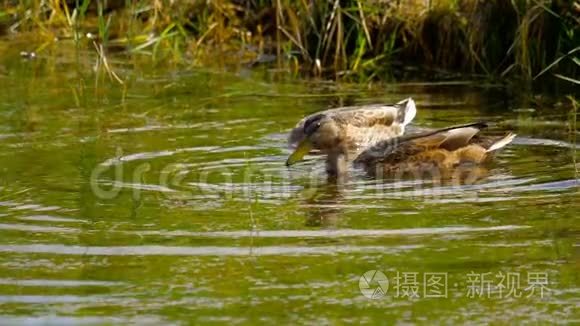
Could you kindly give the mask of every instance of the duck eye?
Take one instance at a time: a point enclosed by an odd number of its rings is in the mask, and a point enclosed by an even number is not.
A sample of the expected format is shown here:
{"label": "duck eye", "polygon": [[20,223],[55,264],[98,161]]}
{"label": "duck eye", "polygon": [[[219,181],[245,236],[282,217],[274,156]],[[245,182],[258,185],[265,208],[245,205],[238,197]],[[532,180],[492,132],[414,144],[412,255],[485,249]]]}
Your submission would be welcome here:
{"label": "duck eye", "polygon": [[321,123],[319,122],[314,122],[316,123],[312,123],[307,126],[306,126],[304,130],[307,135],[311,135],[318,130],[321,125]]}
{"label": "duck eye", "polygon": [[305,122],[304,127],[304,131],[306,135],[312,135],[321,125],[321,120],[325,117],[321,114],[315,116],[310,118]]}

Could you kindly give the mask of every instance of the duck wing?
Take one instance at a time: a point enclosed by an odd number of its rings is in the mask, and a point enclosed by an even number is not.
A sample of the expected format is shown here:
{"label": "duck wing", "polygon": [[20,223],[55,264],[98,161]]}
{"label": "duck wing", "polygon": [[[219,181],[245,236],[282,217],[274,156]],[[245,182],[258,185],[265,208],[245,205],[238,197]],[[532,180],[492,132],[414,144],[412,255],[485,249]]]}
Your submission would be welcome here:
{"label": "duck wing", "polygon": [[415,102],[411,97],[392,105],[377,104],[337,108],[315,113],[305,117],[299,121],[289,135],[289,145],[294,146],[304,139],[305,135],[304,130],[304,125],[306,121],[318,115],[327,115],[339,124],[346,126],[360,127],[389,126],[399,125],[403,127],[401,130],[414,119],[416,112]]}
{"label": "duck wing", "polygon": [[355,165],[362,165],[371,166],[379,162],[391,164],[397,164],[412,156],[428,150],[439,149],[444,149],[452,151],[468,145],[479,131],[488,125],[483,122],[473,123],[445,128],[412,135],[405,135],[390,139],[384,140],[364,150],[354,161]]}
{"label": "duck wing", "polygon": [[340,124],[358,127],[372,127],[378,125],[387,126],[391,126],[395,124],[405,126],[413,120],[416,114],[416,109],[415,102],[410,98],[393,105],[386,105],[378,104],[343,108],[333,111],[327,113],[330,117]]}

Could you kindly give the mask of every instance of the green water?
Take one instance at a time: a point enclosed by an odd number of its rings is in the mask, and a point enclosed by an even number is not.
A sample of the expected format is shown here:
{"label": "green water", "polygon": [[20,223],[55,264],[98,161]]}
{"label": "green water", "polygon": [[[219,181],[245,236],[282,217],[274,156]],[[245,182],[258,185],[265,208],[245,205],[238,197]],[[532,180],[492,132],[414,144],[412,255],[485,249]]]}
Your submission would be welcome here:
{"label": "green water", "polygon": [[[172,324],[207,323],[230,324],[269,323],[446,323],[463,322],[505,324],[526,321],[539,324],[579,322],[579,201],[575,131],[569,132],[570,114],[566,106],[548,105],[533,109],[500,89],[477,82],[440,84],[418,83],[378,84],[371,87],[292,79],[266,69],[228,73],[195,70],[178,72],[137,69],[129,62],[116,62],[116,72],[127,82],[123,87],[106,76],[97,80],[91,66],[58,58],[21,59],[14,48],[0,62],[0,324]],[[333,106],[396,101],[412,96],[418,103],[417,127],[436,127],[481,120],[502,122],[485,133],[501,135],[511,127],[520,137],[501,153],[485,178],[474,184],[441,186],[419,181],[375,181],[354,170],[344,186],[327,185],[321,159],[313,157],[291,169],[285,168],[287,131],[304,115]],[[382,271],[390,283],[372,299],[363,296],[358,285],[362,275],[369,270]],[[370,289],[380,289],[378,276],[371,280]]]}

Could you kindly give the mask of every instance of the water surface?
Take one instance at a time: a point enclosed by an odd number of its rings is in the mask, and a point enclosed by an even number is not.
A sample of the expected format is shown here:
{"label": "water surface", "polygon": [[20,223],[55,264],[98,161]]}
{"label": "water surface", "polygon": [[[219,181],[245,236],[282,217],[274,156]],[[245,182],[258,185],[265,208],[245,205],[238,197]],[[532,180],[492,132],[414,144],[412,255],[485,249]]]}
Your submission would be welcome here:
{"label": "water surface", "polygon": [[[577,147],[568,109],[555,105],[533,107],[510,96],[504,89],[475,81],[445,83],[411,82],[362,86],[316,81],[293,80],[266,69],[233,73],[193,70],[177,72],[133,68],[130,63],[116,63],[117,72],[128,82],[124,85],[100,77],[74,62],[39,56],[36,60],[20,59],[15,50],[0,61],[0,294],[0,324],[186,324],[193,321],[231,324],[260,323],[443,322],[508,323],[516,320],[545,323],[578,322],[579,209]],[[412,96],[419,107],[414,126],[435,127],[481,120],[497,122],[486,134],[499,135],[513,129],[520,137],[500,154],[484,179],[465,185],[437,185],[425,180],[373,180],[355,170],[344,186],[327,185],[321,159],[314,156],[291,169],[285,168],[287,131],[304,115],[333,106],[396,101]],[[359,278],[369,270],[379,270],[390,280],[385,295],[371,300],[360,293]],[[447,277],[445,296],[430,297],[432,273]],[[543,295],[539,291],[540,277],[547,278]]]}

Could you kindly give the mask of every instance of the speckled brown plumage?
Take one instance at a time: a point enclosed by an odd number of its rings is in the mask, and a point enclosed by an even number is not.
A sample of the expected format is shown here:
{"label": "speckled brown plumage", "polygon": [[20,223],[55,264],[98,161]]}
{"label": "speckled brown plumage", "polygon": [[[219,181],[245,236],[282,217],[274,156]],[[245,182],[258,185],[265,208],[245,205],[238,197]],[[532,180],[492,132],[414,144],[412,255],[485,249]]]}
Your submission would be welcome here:
{"label": "speckled brown plumage", "polygon": [[377,104],[369,105],[346,107],[328,110],[310,115],[300,120],[291,132],[289,138],[289,143],[292,148],[303,140],[306,136],[308,128],[308,123],[318,119],[324,118],[327,124],[331,121],[336,128],[337,134],[332,134],[332,141],[321,136],[320,145],[314,148],[325,151],[324,145],[335,146],[337,140],[350,151],[355,151],[358,149],[370,146],[378,141],[402,135],[404,133],[405,127],[414,117],[416,112],[415,104],[413,100],[409,98],[396,104],[390,105]]}
{"label": "speckled brown plumage", "polygon": [[415,135],[403,136],[380,142],[362,152],[354,161],[355,165],[361,166],[370,174],[376,176],[401,176],[408,175],[415,176],[427,174],[441,178],[448,178],[459,171],[461,166],[467,164],[473,166],[479,165],[490,159],[496,151],[509,143],[516,136],[512,134],[497,138],[475,135],[486,126],[485,122],[447,128]]}

